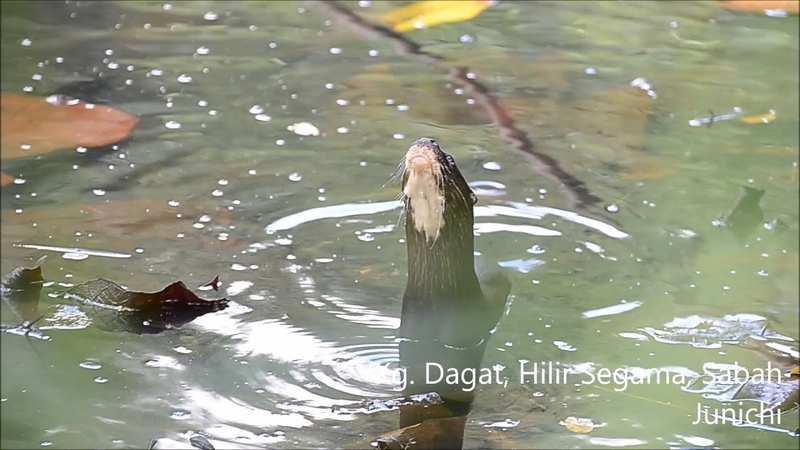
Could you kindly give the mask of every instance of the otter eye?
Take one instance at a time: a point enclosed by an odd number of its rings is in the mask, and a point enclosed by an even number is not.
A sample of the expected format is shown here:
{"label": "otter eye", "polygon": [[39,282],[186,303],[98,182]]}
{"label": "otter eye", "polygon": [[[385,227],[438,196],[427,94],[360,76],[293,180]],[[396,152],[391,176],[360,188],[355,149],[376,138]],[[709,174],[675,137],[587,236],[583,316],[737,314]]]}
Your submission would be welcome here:
{"label": "otter eye", "polygon": [[445,158],[449,165],[454,166],[455,166],[455,162],[453,157],[449,154],[445,154]]}
{"label": "otter eye", "polygon": [[438,144],[436,140],[432,139],[430,139],[430,143],[436,146],[438,146]]}

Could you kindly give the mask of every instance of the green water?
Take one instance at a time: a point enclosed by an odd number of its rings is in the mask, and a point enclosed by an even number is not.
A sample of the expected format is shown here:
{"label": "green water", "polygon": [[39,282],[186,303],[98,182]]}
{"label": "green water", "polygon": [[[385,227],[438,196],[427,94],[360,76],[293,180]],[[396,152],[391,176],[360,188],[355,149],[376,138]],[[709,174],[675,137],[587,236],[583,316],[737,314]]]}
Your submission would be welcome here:
{"label": "green water", "polygon": [[[400,212],[391,205],[400,186],[389,181],[408,145],[419,136],[436,137],[478,192],[476,251],[508,268],[514,300],[487,348],[484,366],[502,365],[506,385],[482,385],[467,423],[465,445],[471,448],[554,448],[643,447],[797,448],[798,409],[767,427],[696,423],[698,407],[725,408],[721,392],[702,391],[690,381],[719,364],[738,364],[751,370],[798,356],[798,19],[726,11],[713,2],[500,2],[474,20],[406,33],[405,37],[441,59],[434,64],[417,54],[397,54],[391,40],[365,34],[336,20],[330,9],[313,2],[2,2],[2,91],[44,96],[71,82],[99,77],[110,81],[92,93],[142,118],[131,138],[116,148],[82,153],[72,148],[35,157],[3,160],[2,171],[18,181],[2,188],[2,274],[46,255],[39,324],[48,341],[2,332],[1,447],[6,448],[141,448],[157,437],[161,446],[189,448],[190,433],[204,433],[217,448],[361,447],[398,426],[397,411],[366,414],[362,401],[397,397],[393,368],[406,263]],[[193,289],[219,273],[232,306],[176,330],[145,336],[101,331],[79,308],[56,295],[72,285],[103,276],[136,290],[154,291],[178,279]],[[514,145],[478,96],[446,75],[453,67],[464,67],[492,95],[536,154],[550,157],[600,201],[583,206],[539,158]],[[520,360],[599,373],[656,369],[685,379],[636,384],[570,373],[566,385],[523,377]],[[103,250],[131,256],[76,259],[18,244]],[[401,2],[345,2],[345,6],[372,24]],[[736,118],[693,127],[692,121],[731,113],[737,107],[742,117],[776,113],[770,123],[747,123]],[[596,428],[585,434],[570,432],[562,423],[570,416],[591,419]],[[743,186],[765,190],[758,207],[735,202]],[[300,122],[311,122],[321,134],[302,137],[286,128]],[[3,305],[2,324],[19,323],[11,308]],[[759,406],[757,402],[732,403],[741,410]]]}

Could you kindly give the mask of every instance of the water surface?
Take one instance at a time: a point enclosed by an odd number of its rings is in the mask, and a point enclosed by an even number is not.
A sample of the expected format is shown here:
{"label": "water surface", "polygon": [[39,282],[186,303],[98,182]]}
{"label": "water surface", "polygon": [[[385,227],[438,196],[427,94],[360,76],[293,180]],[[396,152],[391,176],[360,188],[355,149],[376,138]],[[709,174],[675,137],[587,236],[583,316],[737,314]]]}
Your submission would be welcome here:
{"label": "water surface", "polygon": [[[478,195],[476,249],[485,263],[505,267],[513,281],[513,302],[486,351],[484,366],[502,365],[509,384],[482,386],[467,424],[467,447],[687,447],[794,448],[797,410],[770,427],[694,424],[698,407],[722,408],[724,397],[689,382],[719,364],[737,364],[753,369],[798,352],[798,20],[728,12],[713,2],[501,2],[472,21],[411,32],[405,36],[442,60],[432,63],[414,54],[396,54],[393,43],[344,26],[328,9],[314,2],[2,2],[2,91],[44,96],[74,81],[103,79],[89,94],[141,119],[131,138],[115,147],[81,152],[71,148],[41,156],[3,161],[2,171],[18,179],[2,189],[2,273],[49,255],[43,270],[47,284],[38,307],[47,341],[2,333],[2,447],[141,448],[153,437],[163,444],[187,447],[191,433],[203,433],[219,448],[361,447],[397,426],[397,412],[367,410],[363,401],[398,396],[396,331],[407,263],[394,171],[407,146],[420,136],[435,137],[454,157]],[[144,336],[101,331],[80,309],[57,295],[72,285],[103,276],[133,289],[152,291],[180,279],[193,289],[219,274],[231,306],[174,331]],[[547,156],[583,185],[597,201],[585,205],[526,148],[515,146],[487,108],[447,73],[460,66],[495,97],[537,154]],[[557,364],[597,374],[602,369],[625,375],[648,369],[686,376],[686,386],[666,381],[635,386],[623,380],[582,384],[588,377],[576,374],[566,384],[521,382],[520,361]],[[374,24],[395,2],[346,2],[347,7]],[[696,126],[738,109],[742,115],[776,114],[769,124],[748,124],[735,118]],[[743,186],[765,190],[759,208],[734,208]],[[562,424],[569,416],[591,419],[597,428],[587,435],[570,432]],[[313,124],[320,134],[302,136],[287,128],[302,122]],[[744,215],[742,234],[728,227],[733,209]],[[97,250],[78,261],[60,248]],[[19,323],[4,305],[3,324]]]}

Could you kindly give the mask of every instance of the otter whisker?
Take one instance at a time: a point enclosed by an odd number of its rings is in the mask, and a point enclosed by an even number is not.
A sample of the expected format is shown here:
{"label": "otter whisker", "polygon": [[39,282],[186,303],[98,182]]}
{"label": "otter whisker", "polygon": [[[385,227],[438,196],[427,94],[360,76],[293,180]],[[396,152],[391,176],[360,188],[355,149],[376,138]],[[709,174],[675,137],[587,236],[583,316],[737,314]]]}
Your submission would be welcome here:
{"label": "otter whisker", "polygon": [[405,159],[401,159],[397,166],[397,167],[388,180],[385,184],[381,186],[380,190],[381,190],[391,183],[395,182],[402,177],[406,170],[405,163]]}
{"label": "otter whisker", "polygon": [[395,227],[399,229],[401,220],[407,212],[408,204],[407,200],[405,198],[405,193],[401,190],[396,197],[397,202],[402,200],[402,206],[398,215],[398,219],[395,226]]}

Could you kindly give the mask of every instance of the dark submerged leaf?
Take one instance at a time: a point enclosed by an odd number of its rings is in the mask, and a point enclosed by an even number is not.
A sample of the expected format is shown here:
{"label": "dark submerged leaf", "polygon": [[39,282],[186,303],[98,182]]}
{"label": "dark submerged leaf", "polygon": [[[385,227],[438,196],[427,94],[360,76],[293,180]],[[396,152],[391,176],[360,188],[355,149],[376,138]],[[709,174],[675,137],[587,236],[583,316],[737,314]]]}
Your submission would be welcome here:
{"label": "dark submerged leaf", "polygon": [[161,332],[167,329],[178,328],[204,314],[225,309],[229,303],[227,299],[213,300],[201,299],[191,291],[180,281],[170,284],[159,292],[149,293],[130,291],[107,279],[98,279],[74,287],[65,294],[66,298],[72,299],[83,305],[85,311],[99,328],[109,331],[125,331],[140,334],[152,334]]}
{"label": "dark submerged leaf", "polygon": [[764,215],[760,202],[766,190],[753,188],[746,186],[741,186],[734,204],[731,210],[723,216],[723,222],[726,227],[730,229],[739,241],[744,242],[759,226],[763,225]]}

